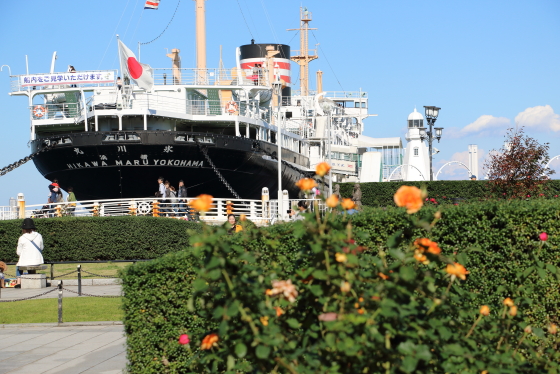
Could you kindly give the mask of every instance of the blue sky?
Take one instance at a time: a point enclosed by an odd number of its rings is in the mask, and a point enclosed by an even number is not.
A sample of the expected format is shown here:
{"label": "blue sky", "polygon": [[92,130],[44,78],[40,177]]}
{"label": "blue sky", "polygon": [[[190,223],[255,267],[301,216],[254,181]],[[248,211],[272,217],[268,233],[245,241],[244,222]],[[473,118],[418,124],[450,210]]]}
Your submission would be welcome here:
{"label": "blue sky", "polygon": [[[274,42],[290,44],[294,50],[299,48],[299,37],[286,29],[299,27],[299,6],[305,5],[313,14],[312,27],[319,28],[310,35],[310,46],[319,43],[319,59],[311,63],[312,78],[317,69],[324,71],[324,89],[329,90],[363,90],[369,93],[370,112],[379,116],[366,119],[366,136],[381,137],[404,136],[407,116],[416,106],[420,111],[424,105],[435,105],[442,108],[437,125],[445,128],[442,140],[436,147],[441,151],[434,159],[435,170],[449,160],[467,161],[467,144],[478,144],[481,172],[484,158],[490,150],[501,148],[507,127],[526,126],[526,133],[543,143],[550,142],[550,157],[560,154],[560,2],[556,0],[521,1],[389,1],[357,0],[346,2],[327,0],[296,1],[292,0],[208,0],[206,4],[208,67],[218,67],[219,45],[223,45],[223,59],[226,67],[234,67],[234,47],[249,43],[252,37],[259,43]],[[25,74],[25,54],[29,57],[30,73],[43,73],[49,70],[52,53],[58,51],[57,71],[64,71],[69,63],[79,70],[118,69],[116,34],[135,52],[138,42],[147,42],[157,37],[166,26],[177,8],[176,16],[165,33],[155,41],[142,47],[141,61],[155,67],[170,67],[170,59],[165,56],[166,49],[180,48],[183,67],[195,67],[194,1],[188,0],[170,0],[163,0],[158,11],[143,10],[144,0],[117,0],[109,2],[58,0],[55,7],[50,1],[28,0],[5,2],[0,16],[0,65],[9,65],[13,74]],[[0,75],[0,129],[0,162],[1,168],[29,154],[29,115],[26,98],[8,96],[10,80],[5,66]],[[0,205],[7,205],[9,197],[23,191],[29,203],[39,204],[46,200],[48,182],[29,163],[0,178]],[[459,167],[449,166],[443,170],[440,179],[464,179],[467,173]],[[558,174],[554,178],[560,178],[560,159],[552,165]],[[293,80],[299,69],[292,65]]]}

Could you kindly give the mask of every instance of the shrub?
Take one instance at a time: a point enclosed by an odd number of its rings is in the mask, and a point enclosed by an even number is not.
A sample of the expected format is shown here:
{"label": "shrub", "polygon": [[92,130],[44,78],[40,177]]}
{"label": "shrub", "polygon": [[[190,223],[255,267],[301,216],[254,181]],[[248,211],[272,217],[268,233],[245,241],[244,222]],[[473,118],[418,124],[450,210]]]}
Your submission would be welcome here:
{"label": "shrub", "polygon": [[[173,254],[151,263],[131,266],[125,272],[124,283],[126,298],[141,297],[144,304],[128,300],[125,319],[131,372],[143,373],[190,372],[321,372],[344,373],[369,372],[452,372],[477,373],[482,371],[519,373],[554,372],[558,370],[558,354],[550,351],[552,344],[544,330],[549,323],[558,323],[557,306],[560,299],[558,287],[559,230],[556,223],[560,212],[560,202],[529,201],[525,202],[476,204],[444,207],[439,214],[432,205],[409,217],[400,209],[368,209],[360,214],[317,222],[312,216],[303,221],[264,229],[246,230],[234,236],[226,236],[224,228],[209,228],[190,239],[196,246],[189,252]],[[184,278],[173,275],[178,284],[165,283],[165,287],[145,289],[143,280],[158,272],[166,273],[175,267]],[[426,237],[442,249],[442,255],[419,253],[413,240]],[[470,273],[464,280],[452,280],[445,270],[448,263],[464,264]],[[502,303],[505,297],[512,297],[520,311],[513,317]],[[192,344],[184,347],[176,341],[183,332],[189,334]],[[139,337],[150,334],[166,337],[143,344]],[[482,305],[489,305],[490,316],[478,312]],[[543,230],[549,233],[547,242],[538,239]],[[148,319],[141,319],[147,310],[152,311]],[[202,341],[207,345],[208,350],[199,349]],[[523,330],[532,325],[531,334]],[[170,301],[170,294],[180,299]]]}
{"label": "shrub", "polygon": [[[39,219],[34,220],[38,231],[43,236],[45,249],[43,253],[44,259],[49,262],[64,261],[150,259],[159,257],[170,252],[176,252],[188,246],[189,236],[186,229],[200,230],[201,225],[197,223],[166,218],[125,216],[127,217],[70,217]],[[21,234],[21,219],[10,221],[0,221],[0,260],[7,262],[16,262],[18,258],[16,251],[18,238]]]}
{"label": "shrub", "polygon": [[[436,181],[398,182],[381,182],[361,183],[362,199],[363,206],[380,207],[390,207],[394,206],[393,197],[398,188],[403,185],[407,185],[419,187],[426,186],[430,198],[434,198],[438,205],[471,202],[485,201],[493,199],[503,200],[505,195],[490,192],[489,181],[467,181]],[[530,195],[530,199],[558,199],[560,195],[560,180],[550,180],[540,187],[541,189],[538,193]],[[340,192],[343,197],[352,197],[354,183],[340,183]]]}

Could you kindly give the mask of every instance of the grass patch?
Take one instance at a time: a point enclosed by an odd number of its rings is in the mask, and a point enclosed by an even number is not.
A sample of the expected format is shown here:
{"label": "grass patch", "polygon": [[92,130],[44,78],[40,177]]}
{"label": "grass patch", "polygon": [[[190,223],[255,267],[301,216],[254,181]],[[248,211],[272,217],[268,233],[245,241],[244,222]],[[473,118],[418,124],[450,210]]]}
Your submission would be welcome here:
{"label": "grass patch", "polygon": [[[63,298],[63,322],[111,321],[120,321],[123,319],[122,298],[71,297],[73,298]],[[0,303],[0,324],[41,323],[56,323],[58,320],[58,298],[48,299],[29,300],[5,303]]]}
{"label": "grass patch", "polygon": [[[107,263],[86,263],[82,264],[82,269],[96,274],[118,278],[118,271],[133,263],[131,262],[119,262],[115,263],[109,262]],[[65,274],[77,270],[77,264],[54,264],[54,273],[55,279],[77,279],[77,272],[63,277],[56,277],[60,274]],[[6,273],[16,275],[16,265],[9,265]],[[50,265],[46,265],[49,267],[44,271],[39,271],[36,273],[41,273],[46,275],[49,280],[50,278]],[[82,272],[82,278],[85,279],[100,278],[95,276]]]}

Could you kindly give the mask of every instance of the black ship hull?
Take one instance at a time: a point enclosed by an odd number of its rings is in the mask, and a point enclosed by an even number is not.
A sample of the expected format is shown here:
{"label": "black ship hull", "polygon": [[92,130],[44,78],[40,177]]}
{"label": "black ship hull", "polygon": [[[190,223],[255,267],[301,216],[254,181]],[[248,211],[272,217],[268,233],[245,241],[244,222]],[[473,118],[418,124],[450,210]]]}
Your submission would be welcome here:
{"label": "black ship hull", "polygon": [[[153,197],[158,188],[157,179],[161,176],[177,188],[179,180],[183,180],[190,197],[204,193],[223,198],[235,198],[219,175],[244,199],[260,199],[263,186],[269,189],[271,199],[277,199],[277,145],[257,140],[223,135],[168,131],[164,132],[134,132],[91,132],[68,134],[32,141],[32,147],[34,152],[56,141],[56,146],[49,150],[38,154],[33,160],[40,173],[49,180],[57,179],[64,190],[72,186],[77,198],[83,200]],[[294,182],[308,175],[309,160],[298,152],[282,149],[282,188],[288,190],[290,197],[296,197],[299,192]]]}

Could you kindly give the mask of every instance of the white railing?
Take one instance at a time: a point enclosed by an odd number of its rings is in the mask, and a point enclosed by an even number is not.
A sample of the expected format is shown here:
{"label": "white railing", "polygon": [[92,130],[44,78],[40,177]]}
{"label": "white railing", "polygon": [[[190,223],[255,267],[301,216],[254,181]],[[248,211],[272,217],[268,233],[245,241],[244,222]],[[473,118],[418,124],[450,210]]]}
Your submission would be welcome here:
{"label": "white railing", "polygon": [[18,218],[18,214],[19,212],[17,207],[7,206],[1,206],[0,209],[0,220],[7,220],[16,219]]}
{"label": "white railing", "polygon": [[[158,68],[153,69],[154,77],[154,83],[157,85],[229,85],[233,83],[235,85],[255,85],[255,83],[264,86],[268,85],[268,74],[266,69],[260,69],[254,77],[247,70],[243,69],[239,70],[235,69],[222,69],[212,68],[204,69],[188,68],[174,69],[170,68],[166,69]],[[236,79],[240,75],[242,79]]]}
{"label": "white railing", "polygon": [[[326,91],[324,97],[329,98],[352,98],[356,99],[361,98],[367,98],[368,96],[367,92],[353,91]],[[301,92],[298,90],[294,90],[291,96],[301,96]],[[319,94],[313,90],[309,90],[307,95],[312,96]],[[292,98],[293,101],[296,98]]]}
{"label": "white railing", "polygon": [[78,103],[62,103],[60,104],[46,104],[34,105],[30,107],[29,106],[31,118],[34,120],[62,120],[70,118],[75,118],[81,116],[81,105]]}
{"label": "white railing", "polygon": [[[265,226],[278,221],[278,200],[214,199],[212,207],[206,214],[197,215],[187,204],[195,198],[180,199],[176,198],[165,199],[151,198],[140,198],[138,199],[115,199],[78,201],[74,203],[66,202],[61,203],[26,205],[25,210],[25,217],[37,219],[69,216],[80,217],[97,216],[101,217],[134,215],[139,216],[152,216],[167,217],[190,220],[200,220],[210,224],[221,224],[227,221],[228,214],[232,213],[238,218],[242,214],[259,226]],[[19,211],[16,207],[0,207],[0,220],[19,219]],[[299,199],[284,199],[284,206],[285,212],[282,216],[282,220],[290,220],[288,210],[298,205]],[[322,215],[327,208],[321,200],[306,200],[310,212],[318,208]]]}

